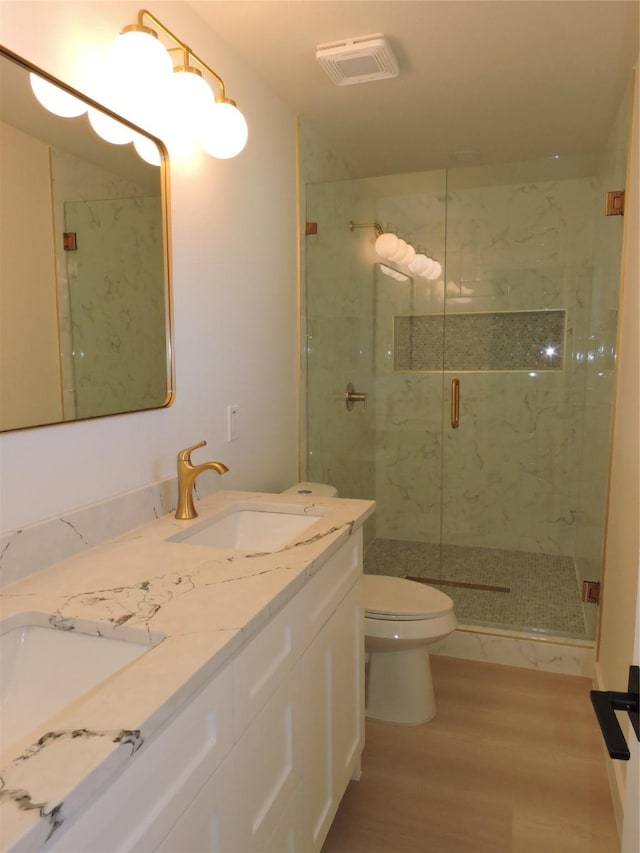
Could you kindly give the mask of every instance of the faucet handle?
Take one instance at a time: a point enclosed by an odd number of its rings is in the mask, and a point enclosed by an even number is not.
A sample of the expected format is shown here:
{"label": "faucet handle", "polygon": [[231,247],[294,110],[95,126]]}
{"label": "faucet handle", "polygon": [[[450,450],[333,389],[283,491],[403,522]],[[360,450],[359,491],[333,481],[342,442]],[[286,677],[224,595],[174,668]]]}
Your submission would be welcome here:
{"label": "faucet handle", "polygon": [[206,441],[204,440],[196,444],[182,450],[178,453],[178,461],[190,462],[190,456],[191,452],[202,447],[206,446]]}

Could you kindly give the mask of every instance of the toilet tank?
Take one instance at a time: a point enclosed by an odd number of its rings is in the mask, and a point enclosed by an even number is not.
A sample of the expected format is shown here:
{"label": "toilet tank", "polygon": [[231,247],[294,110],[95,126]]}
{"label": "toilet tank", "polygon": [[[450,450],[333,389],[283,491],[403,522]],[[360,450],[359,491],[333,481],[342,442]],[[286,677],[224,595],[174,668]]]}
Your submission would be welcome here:
{"label": "toilet tank", "polygon": [[301,495],[329,497],[338,497],[338,492],[336,488],[327,484],[312,482],[300,482],[284,490],[283,494],[288,493],[293,493]]}

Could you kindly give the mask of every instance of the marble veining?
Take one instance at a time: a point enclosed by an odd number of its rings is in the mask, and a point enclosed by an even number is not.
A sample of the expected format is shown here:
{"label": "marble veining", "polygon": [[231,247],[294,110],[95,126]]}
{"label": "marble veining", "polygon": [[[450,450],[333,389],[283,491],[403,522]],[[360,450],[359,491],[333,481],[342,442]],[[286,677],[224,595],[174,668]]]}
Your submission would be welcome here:
{"label": "marble veining", "polygon": [[319,518],[310,533],[272,553],[242,552],[167,541],[170,536],[192,524],[167,515],[4,588],[1,595],[3,621],[28,611],[48,615],[51,628],[125,638],[128,631],[147,631],[150,649],[95,689],[48,720],[41,729],[24,736],[10,753],[3,755],[0,776],[0,815],[3,825],[3,849],[20,840],[34,846],[44,843],[97,789],[113,778],[145,741],[218,671],[374,511],[372,502],[322,498],[311,503],[303,496],[221,491],[198,502],[200,519],[250,500],[262,509],[303,513],[311,508]]}
{"label": "marble veining", "polygon": [[173,477],[67,513],[61,516],[6,532],[0,540],[0,586],[4,587],[58,562],[107,541],[175,509],[177,490],[175,477]]}
{"label": "marble veining", "polygon": [[15,770],[26,762],[30,762],[29,769],[37,774],[38,768],[33,767],[35,759],[46,749],[61,740],[79,741],[83,739],[106,738],[115,744],[123,744],[131,746],[131,756],[144,744],[140,731],[125,730],[115,731],[91,731],[87,729],[73,729],[75,730],[48,731],[0,772],[0,806],[4,803],[11,804],[24,812],[36,811],[39,817],[45,820],[48,826],[45,842],[49,840],[57,829],[64,824],[63,801],[51,806],[46,802],[35,802],[31,794],[22,787],[11,787],[15,777],[20,775]]}

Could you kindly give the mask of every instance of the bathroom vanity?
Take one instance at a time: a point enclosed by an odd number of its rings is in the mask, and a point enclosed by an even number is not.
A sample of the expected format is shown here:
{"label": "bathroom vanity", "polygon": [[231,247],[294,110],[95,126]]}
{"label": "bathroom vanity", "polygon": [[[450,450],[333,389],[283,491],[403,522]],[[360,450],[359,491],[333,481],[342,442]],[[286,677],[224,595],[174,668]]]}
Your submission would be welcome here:
{"label": "bathroom vanity", "polygon": [[[144,653],[22,737],[2,757],[2,850],[89,851],[274,851],[320,849],[350,777],[358,777],[364,738],[364,678],[361,586],[363,521],[374,511],[373,502],[224,491],[199,502],[200,517],[186,523],[167,516],[3,589],[3,620],[27,617],[61,631],[90,633],[108,643],[110,636],[150,644]],[[271,513],[283,532],[271,540],[256,527]],[[286,516],[307,517],[307,528],[291,534]],[[246,547],[250,543],[271,542],[264,549]]]}

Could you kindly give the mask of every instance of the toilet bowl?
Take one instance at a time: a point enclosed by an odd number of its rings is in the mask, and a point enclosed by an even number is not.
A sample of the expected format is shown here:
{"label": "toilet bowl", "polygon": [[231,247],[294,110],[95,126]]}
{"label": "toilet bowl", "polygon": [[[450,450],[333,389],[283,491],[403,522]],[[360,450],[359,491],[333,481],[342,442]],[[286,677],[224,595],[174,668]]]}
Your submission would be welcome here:
{"label": "toilet bowl", "polygon": [[368,660],[365,703],[366,715],[371,718],[405,725],[417,725],[428,721],[435,716],[436,706],[430,668],[428,645],[446,637],[457,627],[453,601],[449,596],[431,587],[401,578],[379,575],[364,575],[365,649]]}

